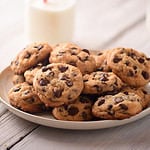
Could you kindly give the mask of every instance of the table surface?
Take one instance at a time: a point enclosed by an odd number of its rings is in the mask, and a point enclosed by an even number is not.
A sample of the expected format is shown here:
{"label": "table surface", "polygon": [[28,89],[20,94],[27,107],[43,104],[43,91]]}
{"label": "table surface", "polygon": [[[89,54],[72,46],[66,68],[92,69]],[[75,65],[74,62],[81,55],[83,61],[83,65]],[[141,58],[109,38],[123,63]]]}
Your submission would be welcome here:
{"label": "table surface", "polygon": [[[147,116],[137,121],[121,126],[112,128],[89,131],[66,130],[47,127],[35,124],[22,119],[16,116],[6,109],[4,105],[0,102],[0,150],[10,149],[13,150],[42,150],[55,150],[59,149],[64,150],[97,150],[101,149],[104,150],[108,149],[115,150],[146,150],[150,149],[149,137],[150,133],[149,127],[150,123],[150,116]],[[74,42],[85,48],[99,50],[117,47],[131,47],[150,55],[150,34],[145,23],[145,15],[147,4],[146,0],[100,0],[77,0],[75,32],[73,42]],[[0,70],[2,71],[5,67],[9,65],[11,61],[18,52],[27,44],[24,39],[24,1],[20,0],[0,0],[0,18],[1,22],[0,27]]]}

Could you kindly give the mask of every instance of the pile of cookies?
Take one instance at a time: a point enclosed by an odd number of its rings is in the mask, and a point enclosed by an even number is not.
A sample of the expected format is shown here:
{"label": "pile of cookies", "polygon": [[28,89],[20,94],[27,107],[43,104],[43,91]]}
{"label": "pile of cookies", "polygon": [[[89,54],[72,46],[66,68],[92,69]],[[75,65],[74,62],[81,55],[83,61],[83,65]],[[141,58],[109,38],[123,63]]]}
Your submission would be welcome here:
{"label": "pile of cookies", "polygon": [[73,43],[61,43],[51,46],[47,43],[42,43],[38,42],[29,45],[20,52],[12,62],[10,66],[14,74],[12,80],[14,85],[8,93],[10,104],[17,108],[30,113],[39,113],[47,111],[51,113],[55,118],[60,120],[77,121],[99,120],[104,119],[125,119],[140,113],[143,109],[147,108],[150,102],[150,94],[148,94],[144,88],[150,81],[150,59],[146,55],[131,48],[116,48],[99,52],[98,54],[92,54],[88,49],[84,49]]}

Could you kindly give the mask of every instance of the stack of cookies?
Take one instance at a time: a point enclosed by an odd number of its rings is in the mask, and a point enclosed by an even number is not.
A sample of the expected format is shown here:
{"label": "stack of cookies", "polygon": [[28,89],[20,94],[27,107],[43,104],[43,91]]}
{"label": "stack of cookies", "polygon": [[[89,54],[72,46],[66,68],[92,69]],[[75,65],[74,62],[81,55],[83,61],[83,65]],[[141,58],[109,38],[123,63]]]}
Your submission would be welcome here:
{"label": "stack of cookies", "polygon": [[150,102],[150,94],[147,93],[144,87],[150,82],[150,59],[146,55],[131,48],[117,48],[109,50],[101,51],[97,54],[91,54],[89,50],[84,49],[73,43],[61,43],[52,47],[47,43],[34,43],[29,45],[21,51],[11,63],[11,68],[14,73],[12,81],[14,85],[9,91],[8,95],[11,105],[26,112],[33,113],[39,113],[51,110],[51,114],[58,120],[79,121],[97,120],[106,119],[125,119],[140,113],[143,109],[147,108]]}

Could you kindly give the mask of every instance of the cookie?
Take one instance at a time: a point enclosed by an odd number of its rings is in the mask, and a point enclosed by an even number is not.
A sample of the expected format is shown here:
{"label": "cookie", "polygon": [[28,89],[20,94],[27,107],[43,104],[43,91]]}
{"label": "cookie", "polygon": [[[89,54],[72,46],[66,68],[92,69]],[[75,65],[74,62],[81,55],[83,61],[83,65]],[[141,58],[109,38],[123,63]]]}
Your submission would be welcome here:
{"label": "cookie", "polygon": [[92,108],[92,112],[94,116],[98,118],[110,120],[117,119],[123,119],[128,118],[137,114],[141,112],[142,110],[142,106],[140,100],[141,102],[141,97],[140,97],[134,93],[123,93],[121,92],[115,95],[107,95],[103,97],[98,98],[98,99],[94,104]]}
{"label": "cookie", "polygon": [[26,82],[32,85],[33,83],[33,79],[39,69],[42,68],[42,64],[39,64],[35,67],[33,67],[25,71],[24,75],[25,79]]}
{"label": "cookie", "polygon": [[8,96],[9,98],[10,104],[15,107],[26,112],[33,113],[43,112],[45,110],[45,106],[44,105],[39,98],[35,92],[34,87],[30,85],[25,82],[23,83],[21,83],[17,84],[9,90]]}
{"label": "cookie", "polygon": [[98,71],[96,72],[92,72],[91,74],[87,74],[83,76],[84,86],[83,93],[86,94],[97,94],[101,95],[104,94],[117,93],[122,87],[124,85],[120,78],[112,72],[104,72]]}
{"label": "cookie", "polygon": [[79,96],[75,102],[71,104],[67,105],[63,105],[58,107],[55,107],[52,112],[53,116],[57,119],[60,120],[77,121],[87,121],[92,119],[93,118],[92,115],[92,111],[91,113],[92,107],[92,101],[86,97],[84,96]]}
{"label": "cookie", "polygon": [[49,60],[50,60],[50,63],[66,63],[75,66],[80,69],[81,73],[84,74],[93,72],[96,68],[96,64],[95,60],[91,54],[90,54],[89,50],[85,49],[82,49],[76,45],[72,43],[62,43],[57,46],[54,47]]}
{"label": "cookie", "polygon": [[107,62],[108,62],[109,67],[111,68],[113,72],[119,76],[124,82],[131,86],[138,87],[143,86],[149,82],[150,78],[150,58],[148,58],[142,53],[130,48],[118,48],[114,49],[110,55],[110,56]]}
{"label": "cookie", "polygon": [[124,87],[122,90],[122,92],[126,94],[130,92],[130,93],[134,93],[141,97],[141,103],[143,107],[143,109],[147,108],[150,103],[150,94],[146,91],[144,87],[137,88],[129,87]]}
{"label": "cookie", "polygon": [[40,62],[41,62],[48,57],[49,57],[50,53],[52,50],[52,48],[47,44],[49,43],[42,43],[38,42],[40,43],[34,43],[29,45],[21,51],[11,63],[10,68],[11,66],[12,71],[16,74],[22,74],[28,69],[36,65]]}
{"label": "cookie", "polygon": [[23,74],[20,75],[14,74],[12,80],[13,84],[16,85],[16,84],[25,82],[25,79]]}
{"label": "cookie", "polygon": [[111,50],[103,50],[105,51],[100,51],[98,54],[94,55],[93,56],[95,60],[96,64],[96,67],[97,71],[111,72],[111,68],[109,67],[107,63],[107,59],[109,58],[109,53],[111,53]]}
{"label": "cookie", "polygon": [[47,106],[55,107],[58,106],[72,102],[79,96],[83,88],[83,78],[81,73],[79,69],[73,66],[68,64],[58,63],[53,63],[41,68],[36,74],[33,80],[33,85],[36,91],[40,98],[45,104]]}

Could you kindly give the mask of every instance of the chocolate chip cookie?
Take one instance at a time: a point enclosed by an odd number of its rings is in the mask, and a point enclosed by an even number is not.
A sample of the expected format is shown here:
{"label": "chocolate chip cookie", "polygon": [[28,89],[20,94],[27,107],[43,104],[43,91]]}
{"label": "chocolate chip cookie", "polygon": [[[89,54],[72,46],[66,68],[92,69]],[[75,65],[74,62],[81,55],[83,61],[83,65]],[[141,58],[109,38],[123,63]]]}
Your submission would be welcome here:
{"label": "chocolate chip cookie", "polygon": [[53,116],[57,119],[60,120],[77,121],[85,121],[90,120],[94,117],[92,117],[92,111],[91,113],[92,107],[92,101],[86,97],[84,96],[79,96],[75,102],[71,104],[67,105],[63,105],[58,107],[55,107],[52,112]]}
{"label": "chocolate chip cookie", "polygon": [[146,55],[133,49],[129,48],[118,48],[114,49],[110,56],[108,60],[108,64],[109,66],[115,74],[117,74],[122,80],[123,81],[127,83],[127,84],[131,86],[138,87],[143,86],[149,82],[150,78],[150,58],[146,57]]}
{"label": "chocolate chip cookie", "polygon": [[83,93],[88,94],[97,94],[101,95],[104,94],[108,93],[106,94],[114,93],[118,92],[124,84],[123,83],[119,77],[112,72],[104,72],[99,71],[95,72],[90,73],[92,74],[87,74],[83,76],[84,86]]}
{"label": "chocolate chip cookie", "polygon": [[90,54],[89,50],[85,49],[82,49],[76,45],[72,43],[62,43],[57,46],[54,47],[49,60],[50,60],[50,63],[66,63],[75,66],[80,69],[81,73],[84,74],[93,72],[96,68],[96,64],[95,60],[91,54]]}
{"label": "chocolate chip cookie", "polygon": [[33,83],[33,79],[36,74],[37,71],[41,68],[42,68],[42,64],[39,64],[35,67],[33,67],[25,71],[24,75],[25,79],[26,82],[32,85]]}
{"label": "chocolate chip cookie", "polygon": [[51,45],[50,47],[48,43],[42,43],[38,42],[40,43],[34,43],[29,45],[21,51],[11,63],[11,68],[14,73],[15,71],[15,74],[22,74],[28,69],[36,65],[40,62],[41,62],[48,57],[49,57],[50,53],[52,50]]}
{"label": "chocolate chip cookie", "polygon": [[95,103],[92,108],[92,112],[94,116],[98,118],[110,120],[111,119],[123,119],[128,118],[137,114],[141,112],[143,107],[142,108],[141,101],[141,97],[140,97],[134,93],[123,93],[121,92],[115,95],[107,95],[103,97],[100,97]]}
{"label": "chocolate chip cookie", "polygon": [[105,51],[101,51],[97,54],[92,56],[95,58],[97,71],[111,72],[111,68],[109,67],[107,63],[107,59],[109,58],[109,52],[110,54],[112,50],[103,50]]}
{"label": "chocolate chip cookie", "polygon": [[136,88],[131,87],[127,86],[128,87],[124,87],[122,90],[122,92],[126,94],[130,93],[134,93],[141,97],[141,103],[143,107],[143,109],[147,108],[150,103],[150,94],[146,91],[144,87]]}
{"label": "chocolate chip cookie", "polygon": [[35,92],[34,87],[30,85],[25,82],[24,83],[20,83],[15,85],[15,86],[11,88],[8,94],[9,100],[10,100],[10,104],[17,108],[22,110],[26,112],[33,113],[43,112],[45,110],[45,106],[44,105],[41,101],[40,99]]}
{"label": "chocolate chip cookie", "polygon": [[40,98],[45,104],[47,106],[55,107],[58,106],[72,102],[79,96],[83,88],[83,78],[81,73],[79,69],[73,66],[68,64],[58,63],[53,63],[41,68],[36,74],[33,81],[33,85],[36,91]]}

